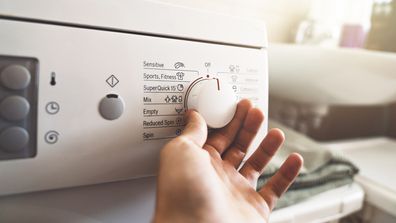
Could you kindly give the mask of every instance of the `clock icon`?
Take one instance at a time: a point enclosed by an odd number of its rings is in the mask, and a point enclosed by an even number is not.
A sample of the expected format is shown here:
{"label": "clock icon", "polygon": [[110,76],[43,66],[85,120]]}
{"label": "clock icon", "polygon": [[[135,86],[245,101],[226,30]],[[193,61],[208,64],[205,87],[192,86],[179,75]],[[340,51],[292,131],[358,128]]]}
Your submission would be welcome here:
{"label": "clock icon", "polygon": [[51,101],[52,102],[48,102],[46,106],[46,112],[49,114],[53,115],[58,113],[60,109],[60,107],[58,103],[57,102]]}

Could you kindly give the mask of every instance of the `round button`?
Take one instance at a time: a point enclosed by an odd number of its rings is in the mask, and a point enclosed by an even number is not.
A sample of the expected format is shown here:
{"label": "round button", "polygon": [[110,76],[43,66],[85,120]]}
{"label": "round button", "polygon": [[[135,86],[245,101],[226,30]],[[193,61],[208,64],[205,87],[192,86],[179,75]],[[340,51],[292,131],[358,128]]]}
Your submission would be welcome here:
{"label": "round button", "polygon": [[31,76],[29,70],[25,67],[21,65],[11,65],[7,67],[1,72],[1,76],[0,76],[2,84],[6,87],[13,90],[20,90],[25,88],[29,85],[31,78]]}
{"label": "round button", "polygon": [[99,106],[99,112],[104,119],[109,120],[114,120],[119,118],[123,114],[124,108],[124,103],[120,96],[119,96],[115,94],[109,94],[101,100]]}
{"label": "round button", "polygon": [[25,148],[28,143],[29,139],[29,135],[27,131],[24,129],[20,127],[10,127],[0,133],[0,148],[4,151],[11,153],[16,153],[21,151]]}
{"label": "round button", "polygon": [[20,96],[9,96],[0,103],[0,113],[2,117],[9,121],[17,121],[21,120],[25,118],[29,112],[30,108],[29,102],[24,98]]}
{"label": "round button", "polygon": [[236,111],[237,103],[236,96],[231,86],[223,81],[221,81],[218,79],[205,79],[200,81],[199,81],[193,86],[191,88],[190,92],[187,96],[187,105],[188,109],[194,109],[200,113],[207,123],[208,126],[212,128],[221,128],[228,124],[232,119]]}

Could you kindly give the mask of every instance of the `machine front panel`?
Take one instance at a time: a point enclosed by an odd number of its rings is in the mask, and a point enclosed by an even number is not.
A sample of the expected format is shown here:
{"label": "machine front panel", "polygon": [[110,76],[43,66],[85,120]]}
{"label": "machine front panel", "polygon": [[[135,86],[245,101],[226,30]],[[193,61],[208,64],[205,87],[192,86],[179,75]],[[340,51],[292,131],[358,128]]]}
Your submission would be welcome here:
{"label": "machine front panel", "polygon": [[[15,121],[5,115],[0,116],[0,137],[4,137],[0,151],[0,195],[122,180],[154,175],[159,161],[159,151],[164,144],[181,133],[184,125],[185,99],[186,91],[191,83],[198,78],[218,78],[230,84],[239,99],[249,98],[266,113],[267,109],[267,54],[265,49],[248,48],[127,33],[7,20],[0,20],[0,73],[20,72],[18,78],[8,79],[0,83],[0,103],[12,96],[18,96],[14,112],[9,105],[1,107],[11,117],[17,116]],[[266,131],[266,124],[251,147],[255,147]],[[12,84],[20,85],[19,90],[12,89]],[[10,145],[16,149],[4,148]],[[8,130],[15,127],[15,131]]]}

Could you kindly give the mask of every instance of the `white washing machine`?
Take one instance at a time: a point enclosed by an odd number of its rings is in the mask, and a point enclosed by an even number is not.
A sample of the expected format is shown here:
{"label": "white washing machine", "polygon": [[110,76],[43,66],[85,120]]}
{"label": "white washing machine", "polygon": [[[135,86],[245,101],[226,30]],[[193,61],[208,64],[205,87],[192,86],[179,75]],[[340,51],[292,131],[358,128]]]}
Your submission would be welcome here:
{"label": "white washing machine", "polygon": [[[210,112],[217,111],[215,116],[207,115],[206,119],[212,127],[220,127],[224,124],[217,121],[225,117],[232,118],[237,99],[250,98],[262,111],[267,111],[267,40],[264,23],[207,13],[160,3],[154,1],[128,0],[106,1],[50,1],[0,0],[0,193],[3,207],[0,212],[1,222],[20,222],[19,215],[31,222],[38,217],[38,223],[49,214],[57,219],[67,219],[71,216],[80,216],[76,212],[58,207],[54,203],[38,204],[37,200],[81,204],[88,207],[101,203],[107,207],[103,214],[116,210],[120,206],[110,201],[116,192],[132,205],[134,211],[129,213],[141,222],[149,221],[154,194],[154,178],[147,178],[136,181],[120,183],[120,187],[127,185],[129,196],[119,188],[107,190],[110,197],[98,202],[91,199],[99,196],[80,197],[67,196],[55,201],[42,194],[29,206],[29,201],[17,202],[12,209],[9,195],[141,178],[156,175],[159,151],[166,142],[180,133],[184,125],[183,115],[188,106],[195,106],[209,91],[212,100],[217,96],[229,99],[234,107],[219,101],[209,101],[211,107]],[[267,129],[265,124],[259,133],[255,145],[264,135]],[[104,189],[106,185],[97,188],[87,187],[90,193]],[[13,211],[17,210],[18,215],[8,218]],[[85,216],[95,215],[93,209]],[[225,105],[231,108],[223,111]],[[104,221],[114,221],[104,217]]]}
{"label": "white washing machine", "polygon": [[[154,206],[155,192],[155,175],[157,167],[159,150],[170,139],[179,135],[184,125],[183,114],[189,105],[194,104],[203,84],[213,90],[213,96],[225,94],[231,101],[247,97],[266,113],[268,100],[267,43],[265,25],[260,22],[207,13],[151,1],[134,0],[92,1],[64,0],[60,1],[44,0],[31,1],[17,0],[0,0],[0,216],[0,222],[150,222]],[[265,123],[251,148],[256,146],[266,133]],[[227,121],[210,124],[218,128]],[[221,107],[213,103],[214,112]]]}

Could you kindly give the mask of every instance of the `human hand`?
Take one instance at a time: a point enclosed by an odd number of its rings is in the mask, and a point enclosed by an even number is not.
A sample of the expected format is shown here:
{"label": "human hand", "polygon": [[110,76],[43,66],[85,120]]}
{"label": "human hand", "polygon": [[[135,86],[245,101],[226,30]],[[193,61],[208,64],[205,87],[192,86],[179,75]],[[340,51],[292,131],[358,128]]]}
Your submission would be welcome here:
{"label": "human hand", "polygon": [[203,118],[196,111],[188,111],[186,115],[187,125],[182,134],[169,142],[161,151],[160,163],[157,186],[157,198],[154,222],[158,223],[169,222],[175,223],[180,222],[235,222],[239,223],[244,222],[267,222],[270,214],[280,196],[285,192],[298,174],[303,162],[302,157],[297,154],[291,154],[274,176],[257,192],[255,188],[258,178],[266,165],[284,141],[284,134],[278,129],[270,130],[258,148],[242,167],[238,170],[250,144],[257,133],[264,119],[262,112],[258,109],[254,108],[248,100],[242,100],[239,104],[233,120],[226,126],[207,135],[207,127]]}

